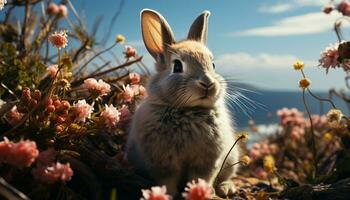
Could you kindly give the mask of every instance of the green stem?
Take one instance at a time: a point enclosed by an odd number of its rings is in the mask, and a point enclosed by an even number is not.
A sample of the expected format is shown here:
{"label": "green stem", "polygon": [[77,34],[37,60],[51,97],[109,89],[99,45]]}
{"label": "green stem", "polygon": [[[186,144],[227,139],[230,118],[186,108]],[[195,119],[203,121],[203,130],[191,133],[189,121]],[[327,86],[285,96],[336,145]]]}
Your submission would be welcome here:
{"label": "green stem", "polygon": [[235,146],[238,142],[240,140],[246,137],[247,136],[241,135],[242,136],[238,137],[228,152],[225,157],[222,164],[220,169],[214,181],[214,186],[216,186],[219,176],[223,169],[227,159],[228,159],[228,157]]}
{"label": "green stem", "polygon": [[313,125],[313,123],[310,111],[306,101],[305,94],[305,89],[303,89],[302,93],[302,97],[305,109],[306,109],[310,123],[311,138],[312,146],[313,161],[314,169],[313,176],[315,179],[317,172],[318,168],[317,163],[316,146],[315,139],[315,135]]}
{"label": "green stem", "polygon": [[323,98],[321,98],[312,93],[310,89],[308,87],[307,89],[308,93],[313,97],[318,100],[321,101],[329,102],[334,109],[338,109],[337,108],[333,102],[329,99]]}

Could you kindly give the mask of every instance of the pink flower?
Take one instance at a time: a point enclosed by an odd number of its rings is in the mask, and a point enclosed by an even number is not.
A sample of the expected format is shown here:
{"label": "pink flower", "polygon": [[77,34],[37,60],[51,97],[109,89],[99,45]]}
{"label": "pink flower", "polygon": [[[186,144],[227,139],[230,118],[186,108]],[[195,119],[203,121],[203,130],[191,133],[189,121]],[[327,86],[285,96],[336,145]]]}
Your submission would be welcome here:
{"label": "pink flower", "polygon": [[67,17],[68,15],[68,11],[66,6],[62,4],[58,6],[58,12],[59,16],[63,17]]}
{"label": "pink flower", "polygon": [[183,197],[187,200],[202,200],[209,199],[213,193],[212,191],[212,187],[204,180],[199,178],[197,183],[193,180],[192,182],[188,182],[187,185],[186,189],[185,187],[185,192],[183,193]]}
{"label": "pink flower", "polygon": [[333,7],[332,5],[325,5],[322,10],[325,14],[328,14],[332,12],[334,8]]}
{"label": "pink flower", "polygon": [[262,179],[266,179],[267,178],[267,174],[265,170],[262,168],[260,167],[256,169],[255,173],[258,178]]}
{"label": "pink flower", "polygon": [[21,120],[24,115],[24,114],[19,112],[17,108],[17,106],[13,106],[11,110],[10,111],[6,113],[5,118],[9,124],[13,126],[17,124],[17,123],[21,121]]}
{"label": "pink flower", "polygon": [[135,57],[136,55],[136,48],[135,50],[132,46],[126,45],[125,48],[124,52],[123,52],[126,58],[128,58]]}
{"label": "pink flower", "polygon": [[125,105],[122,106],[122,107],[118,109],[118,110],[120,114],[120,120],[121,122],[125,122],[125,121],[129,120],[130,116],[130,112],[127,106]]}
{"label": "pink flower", "polygon": [[350,4],[347,0],[343,0],[338,6],[337,8],[339,12],[340,12],[345,16],[350,16]]}
{"label": "pink flower", "polygon": [[10,141],[6,138],[4,138],[4,141],[0,142],[0,158],[2,158],[0,162],[7,163],[14,166],[18,168],[29,167],[35,160],[38,157],[39,153],[35,142],[27,140],[22,140],[17,143],[12,142]]}
{"label": "pink flower", "polygon": [[305,124],[305,120],[304,115],[303,113],[294,108],[291,109],[285,108],[282,109],[277,111],[277,115],[280,117],[281,125],[285,127],[286,126],[300,126]]}
{"label": "pink flower", "polygon": [[131,84],[138,84],[140,82],[141,78],[139,74],[135,73],[130,73],[129,76],[129,78],[131,82]]}
{"label": "pink flower", "polygon": [[48,166],[40,166],[32,170],[32,175],[33,173],[34,178],[46,183],[53,183],[57,181],[70,181],[72,176],[73,176],[73,171],[71,168],[69,163],[65,164],[62,164],[58,162],[57,163],[53,163]]}
{"label": "pink flower", "polygon": [[131,102],[135,94],[134,90],[128,85],[126,86],[123,85],[124,92],[123,93],[123,97],[124,101],[129,102]]}
{"label": "pink flower", "polygon": [[48,75],[52,77],[53,79],[55,77],[58,70],[58,65],[52,65],[48,67],[47,70]]}
{"label": "pink flower", "polygon": [[252,159],[256,160],[264,156],[277,153],[278,149],[277,145],[273,144],[269,144],[268,141],[264,140],[265,141],[260,141],[260,143],[255,143],[253,144],[251,149],[249,153],[249,154]]}
{"label": "pink flower", "polygon": [[252,146],[253,149],[260,149],[261,148],[261,144],[257,143],[254,143]]}
{"label": "pink flower", "polygon": [[84,86],[86,89],[93,90],[98,87],[98,83],[96,79],[92,78],[90,78],[85,80],[84,81]]}
{"label": "pink flower", "polygon": [[162,187],[157,186],[155,187],[151,187],[151,189],[149,190],[142,190],[143,199],[142,197],[141,200],[169,200],[171,199],[169,195],[166,194],[166,186],[162,186]]}
{"label": "pink flower", "polygon": [[101,117],[104,119],[106,126],[110,128],[115,127],[118,122],[119,122],[121,113],[112,105],[109,106],[105,105],[105,110],[101,112]]}
{"label": "pink flower", "polygon": [[8,161],[12,156],[12,151],[13,143],[9,141],[6,137],[4,137],[4,141],[1,141],[0,144],[0,163],[7,163]]}
{"label": "pink flower", "polygon": [[95,92],[99,94],[99,96],[104,96],[108,94],[111,90],[110,88],[111,88],[109,84],[100,79],[99,81],[93,78],[89,78],[84,81],[84,87],[89,90]]}
{"label": "pink flower", "polygon": [[270,154],[270,149],[267,143],[263,143],[261,147],[261,149],[262,153],[266,155],[269,154]]}
{"label": "pink flower", "polygon": [[131,87],[134,92],[134,96],[139,96],[143,98],[145,98],[147,96],[147,92],[145,88],[141,85],[136,84],[132,84],[134,85],[131,85]]}
{"label": "pink flower", "polygon": [[61,32],[56,32],[52,34],[49,36],[49,40],[55,47],[59,49],[64,48],[67,46],[68,41],[67,36],[67,32],[65,31],[59,31]]}
{"label": "pink flower", "polygon": [[327,47],[325,49],[320,55],[321,55],[321,58],[319,60],[319,65],[325,68],[328,73],[329,68],[334,68],[338,66],[340,64],[338,60],[339,55],[338,50],[339,43],[335,43],[337,44],[331,44]]}
{"label": "pink flower", "polygon": [[250,157],[255,160],[261,157],[261,155],[260,151],[256,149],[252,149],[250,152]]}
{"label": "pink flower", "polygon": [[90,118],[92,113],[94,109],[92,105],[87,104],[85,100],[80,100],[74,105],[76,117],[75,120],[79,122],[85,122],[86,118]]}
{"label": "pink flower", "polygon": [[305,128],[307,124],[307,122],[304,117],[304,114],[296,109],[297,108],[287,109],[289,108],[284,108],[282,109],[277,111],[277,114],[280,118],[280,123],[282,127],[290,129],[291,132],[290,132],[292,139],[300,139],[305,133]]}
{"label": "pink flower", "polygon": [[139,87],[139,95],[143,98],[144,98],[148,95],[147,94],[146,88],[141,85]]}
{"label": "pink flower", "polygon": [[46,12],[50,15],[57,15],[59,13],[59,9],[58,5],[52,2],[48,5],[48,6],[46,10]]}
{"label": "pink flower", "polygon": [[19,168],[24,167],[29,167],[35,160],[38,157],[39,153],[35,142],[33,141],[26,140],[22,140],[17,143],[14,143],[13,149],[12,150],[13,156],[10,163],[12,162],[12,165],[19,167]]}
{"label": "pink flower", "polygon": [[36,161],[37,165],[41,166],[45,165],[49,165],[49,164],[54,162],[56,160],[57,152],[55,149],[51,148],[48,149],[39,153],[39,155]]}

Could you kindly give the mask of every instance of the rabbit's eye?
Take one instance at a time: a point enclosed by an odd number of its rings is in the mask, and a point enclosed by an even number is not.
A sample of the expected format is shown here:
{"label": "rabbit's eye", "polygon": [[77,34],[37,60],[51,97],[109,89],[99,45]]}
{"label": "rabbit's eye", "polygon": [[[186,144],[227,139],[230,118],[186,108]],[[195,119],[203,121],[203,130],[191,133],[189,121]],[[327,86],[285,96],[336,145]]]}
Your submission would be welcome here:
{"label": "rabbit's eye", "polygon": [[177,59],[176,59],[172,62],[174,63],[173,68],[173,73],[179,73],[183,72],[183,66],[181,61]]}
{"label": "rabbit's eye", "polygon": [[215,63],[212,63],[213,69],[215,69],[216,68]]}

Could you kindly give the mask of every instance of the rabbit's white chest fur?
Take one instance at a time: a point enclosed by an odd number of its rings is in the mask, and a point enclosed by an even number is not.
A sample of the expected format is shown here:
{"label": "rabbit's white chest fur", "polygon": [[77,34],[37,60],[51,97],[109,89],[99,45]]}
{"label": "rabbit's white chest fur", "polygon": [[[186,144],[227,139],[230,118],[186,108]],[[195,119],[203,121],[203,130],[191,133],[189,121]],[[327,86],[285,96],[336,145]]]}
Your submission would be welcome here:
{"label": "rabbit's white chest fur", "polygon": [[[234,133],[231,120],[224,104],[212,109],[196,107],[192,108],[187,108],[171,109],[165,106],[153,105],[145,101],[139,108],[135,114],[133,121],[128,144],[128,154],[130,162],[148,173],[159,182],[169,185],[166,181],[166,177],[170,174],[178,176],[176,187],[182,181],[189,181],[200,178],[204,179],[212,183],[216,176],[225,156],[234,142]],[[230,155],[228,160],[228,164],[236,162],[238,158],[238,151],[234,150]],[[234,169],[230,169],[230,174],[234,174]]]}

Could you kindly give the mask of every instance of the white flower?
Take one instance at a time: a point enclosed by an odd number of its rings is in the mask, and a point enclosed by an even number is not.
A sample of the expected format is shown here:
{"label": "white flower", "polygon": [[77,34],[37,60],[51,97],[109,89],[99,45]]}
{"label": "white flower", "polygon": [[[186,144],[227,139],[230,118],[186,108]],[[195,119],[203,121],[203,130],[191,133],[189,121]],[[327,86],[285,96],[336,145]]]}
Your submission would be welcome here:
{"label": "white flower", "polygon": [[7,2],[7,0],[0,0],[0,10],[2,10]]}

